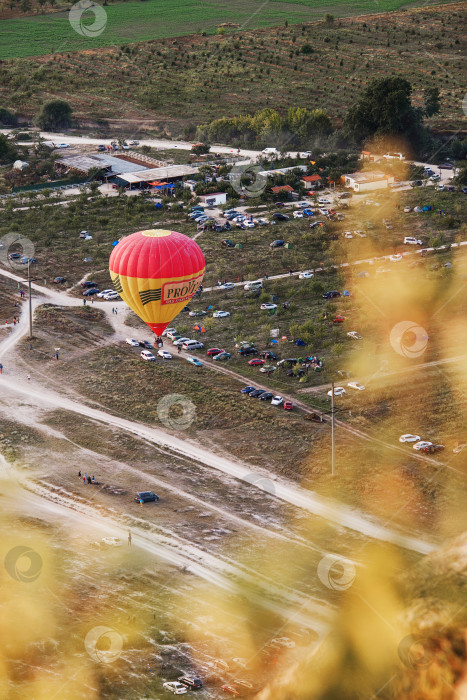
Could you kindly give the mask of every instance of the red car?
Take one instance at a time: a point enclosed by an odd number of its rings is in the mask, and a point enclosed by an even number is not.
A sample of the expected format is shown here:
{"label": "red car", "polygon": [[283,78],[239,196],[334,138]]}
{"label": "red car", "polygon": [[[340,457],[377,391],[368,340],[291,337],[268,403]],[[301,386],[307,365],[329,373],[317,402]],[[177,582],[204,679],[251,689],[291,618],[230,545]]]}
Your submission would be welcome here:
{"label": "red car", "polygon": [[346,318],[340,315],[338,315],[334,318],[333,323],[343,323],[346,319]]}
{"label": "red car", "polygon": [[214,356],[226,351],[222,350],[224,349],[215,348],[211,348],[207,350],[207,355],[210,356]]}
{"label": "red car", "polygon": [[222,686],[221,685],[222,690],[233,696],[238,697],[240,696],[240,693],[234,686],[226,684]]}
{"label": "red car", "polygon": [[293,409],[293,405],[292,402],[288,401],[285,401],[283,405],[285,411],[286,410],[291,410]]}
{"label": "red car", "polygon": [[264,364],[265,362],[265,360],[263,359],[255,358],[251,360],[247,363],[251,366],[260,366]]}

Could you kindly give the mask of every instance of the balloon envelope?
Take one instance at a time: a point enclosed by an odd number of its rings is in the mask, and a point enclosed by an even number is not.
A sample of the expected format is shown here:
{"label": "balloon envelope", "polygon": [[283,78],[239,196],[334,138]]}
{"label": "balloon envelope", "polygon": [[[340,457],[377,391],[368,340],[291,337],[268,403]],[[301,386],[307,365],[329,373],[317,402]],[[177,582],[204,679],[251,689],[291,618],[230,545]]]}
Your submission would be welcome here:
{"label": "balloon envelope", "polygon": [[173,231],[158,229],[140,231],[130,235],[121,240],[111,253],[109,264],[110,275],[115,289],[132,310],[159,336],[168,325],[190,300],[198,289],[202,281],[205,270],[205,263],[203,253],[195,241],[180,233]]}

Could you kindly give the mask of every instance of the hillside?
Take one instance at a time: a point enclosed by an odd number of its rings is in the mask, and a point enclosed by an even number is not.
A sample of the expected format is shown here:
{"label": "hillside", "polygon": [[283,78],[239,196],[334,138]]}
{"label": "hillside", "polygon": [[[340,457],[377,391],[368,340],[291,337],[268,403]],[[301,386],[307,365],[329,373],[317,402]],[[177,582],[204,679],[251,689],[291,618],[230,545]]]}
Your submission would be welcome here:
{"label": "hillside", "polygon": [[85,127],[119,119],[131,135],[137,131],[133,120],[152,119],[159,133],[165,130],[172,135],[193,133],[194,127],[218,117],[251,113],[268,105],[284,112],[291,105],[324,108],[337,125],[370,78],[399,74],[409,79],[414,88],[415,102],[421,104],[424,87],[435,85],[441,92],[441,111],[431,122],[432,126],[443,129],[459,129],[463,124],[462,100],[465,93],[457,79],[462,70],[462,27],[465,21],[465,4],[455,3],[451,5],[336,20],[330,24],[318,21],[296,26],[252,30],[248,27],[234,35],[203,37],[199,34],[172,39],[160,39],[136,44],[64,54],[66,43],[51,41],[57,53],[33,59],[15,59],[3,62],[0,69],[0,93],[2,103],[31,119],[37,112],[41,101],[58,96],[68,99],[74,110],[74,116]]}

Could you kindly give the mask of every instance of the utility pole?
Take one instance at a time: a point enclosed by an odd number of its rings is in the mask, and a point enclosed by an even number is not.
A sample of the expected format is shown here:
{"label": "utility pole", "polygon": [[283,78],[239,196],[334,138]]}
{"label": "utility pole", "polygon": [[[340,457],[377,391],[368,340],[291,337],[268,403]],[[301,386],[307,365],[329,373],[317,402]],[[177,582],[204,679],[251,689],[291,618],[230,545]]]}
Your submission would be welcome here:
{"label": "utility pole", "polygon": [[331,472],[332,476],[335,476],[335,416],[334,393],[334,381],[332,381],[331,386]]}
{"label": "utility pole", "polygon": [[31,286],[30,265],[30,261],[28,257],[28,279],[29,301],[29,339],[32,340],[33,336],[33,322],[32,309]]}

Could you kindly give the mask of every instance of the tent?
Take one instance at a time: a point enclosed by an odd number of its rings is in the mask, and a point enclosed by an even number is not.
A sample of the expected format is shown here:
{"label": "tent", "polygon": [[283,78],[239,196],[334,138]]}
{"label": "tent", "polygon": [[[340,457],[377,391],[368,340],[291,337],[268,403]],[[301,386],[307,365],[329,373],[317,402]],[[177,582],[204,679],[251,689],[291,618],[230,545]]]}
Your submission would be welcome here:
{"label": "tent", "polygon": [[120,241],[116,240],[112,242],[112,246],[113,246],[115,247],[119,242]]}
{"label": "tent", "polygon": [[298,339],[295,344],[298,346],[305,346],[305,342],[301,339]]}
{"label": "tent", "polygon": [[194,331],[198,331],[205,334],[206,330],[203,326],[197,325],[195,325],[192,330]]}

